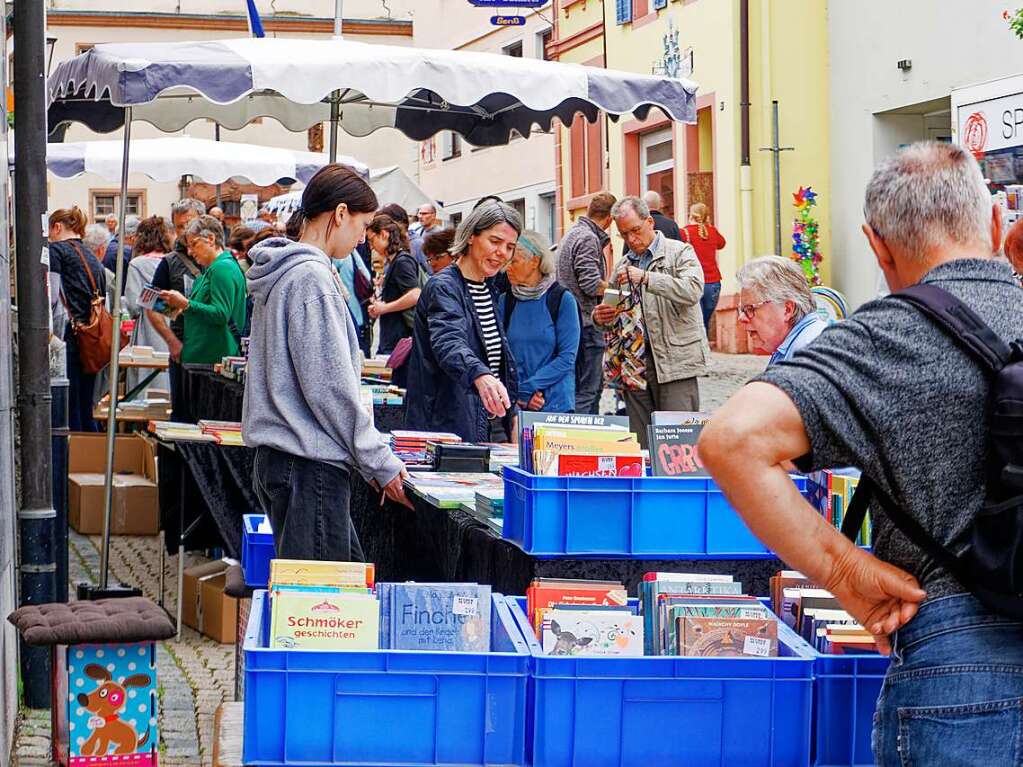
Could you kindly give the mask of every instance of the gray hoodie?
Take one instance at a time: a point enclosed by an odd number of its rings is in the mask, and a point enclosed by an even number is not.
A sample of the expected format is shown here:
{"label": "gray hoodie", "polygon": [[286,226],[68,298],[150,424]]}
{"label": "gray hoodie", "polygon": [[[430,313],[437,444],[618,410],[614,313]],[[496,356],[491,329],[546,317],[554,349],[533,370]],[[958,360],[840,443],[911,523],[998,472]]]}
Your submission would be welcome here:
{"label": "gray hoodie", "polygon": [[295,455],[358,470],[363,477],[384,485],[397,475],[404,465],[389,450],[360,401],[360,369],[358,337],[342,294],[338,276],[328,257],[315,247],[274,237],[259,244],[249,255],[252,265],[246,276],[253,307],[243,412],[243,434],[248,447],[267,446]]}

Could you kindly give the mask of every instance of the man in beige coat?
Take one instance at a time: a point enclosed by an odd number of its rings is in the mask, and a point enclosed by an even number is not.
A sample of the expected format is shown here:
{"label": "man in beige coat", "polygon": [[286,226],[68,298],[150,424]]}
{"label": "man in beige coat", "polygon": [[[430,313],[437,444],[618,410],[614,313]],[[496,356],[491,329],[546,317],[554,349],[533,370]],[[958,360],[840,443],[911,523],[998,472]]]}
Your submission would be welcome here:
{"label": "man in beige coat", "polygon": [[[691,245],[666,238],[654,229],[654,221],[646,204],[639,198],[629,196],[619,201],[611,210],[616,226],[628,249],[617,265],[610,281],[623,291],[640,290],[644,333],[645,389],[624,389],[624,395],[631,426],[645,448],[652,411],[658,410],[699,411],[699,391],[697,378],[706,374],[709,360],[709,351],[700,308],[704,284],[703,270]],[[595,325],[607,328],[612,324],[618,308],[600,303],[592,312]]]}

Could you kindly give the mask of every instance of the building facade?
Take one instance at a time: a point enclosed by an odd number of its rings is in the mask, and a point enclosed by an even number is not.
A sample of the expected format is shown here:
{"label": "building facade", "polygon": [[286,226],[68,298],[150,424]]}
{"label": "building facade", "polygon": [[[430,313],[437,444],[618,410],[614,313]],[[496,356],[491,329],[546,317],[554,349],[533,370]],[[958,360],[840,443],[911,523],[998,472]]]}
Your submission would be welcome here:
{"label": "building facade", "polygon": [[[576,123],[562,128],[559,137],[559,191],[563,201],[563,227],[583,211],[593,193],[603,188],[619,196],[657,190],[665,201],[665,212],[683,224],[690,204],[703,201],[729,244],[719,254],[725,300],[734,289],[734,274],[749,259],[780,250],[780,255],[790,255],[793,218],[792,195],[801,186],[812,186],[817,193],[823,279],[830,275],[830,183],[827,123],[828,119],[826,5],[789,0],[619,0],[559,0],[555,41],[550,46],[559,59],[640,73],[670,74],[674,71],[699,83],[696,125],[674,124],[656,109],[642,122],[625,115],[619,121],[599,120],[597,124]],[[779,200],[776,204],[773,152],[760,150],[772,147],[774,101],[778,102],[780,145],[793,148],[780,153]],[[748,60],[749,116],[744,120],[742,107],[743,51]],[[749,157],[744,163],[743,132],[748,131]]]}
{"label": "building facade", "polygon": [[[940,14],[925,0],[886,3],[881,0],[864,0],[855,4],[829,3],[828,27],[831,51],[830,88],[835,97],[830,109],[831,157],[834,199],[832,229],[836,255],[835,282],[855,306],[874,297],[883,288],[879,269],[861,231],[863,194],[875,163],[902,145],[924,139],[947,141],[957,139],[982,154],[982,165],[994,191],[1023,182],[1023,161],[1017,162],[1015,149],[1023,142],[1023,116],[1021,85],[1005,79],[1023,73],[1023,42],[1014,35],[1002,15],[1006,4],[990,0],[958,0],[944,5]],[[969,135],[957,135],[960,123],[964,127],[972,114],[994,108],[981,141],[978,121]],[[1003,124],[1002,113],[1009,107],[1009,126]],[[1001,80],[978,90],[970,86]]]}
{"label": "building facade", "polygon": [[[556,234],[556,187],[553,163],[555,136],[534,125],[531,135],[513,137],[509,145],[494,147],[475,147],[451,132],[443,132],[420,144],[419,182],[424,191],[441,203],[445,222],[457,224],[482,196],[496,195],[519,210],[528,229],[535,229],[553,239]],[[523,26],[497,28],[491,24],[492,9],[474,7],[465,2],[439,2],[436,14],[418,13],[415,25],[416,47],[477,51],[519,57],[543,59],[552,36],[551,3],[535,10],[515,9],[527,19]]]}
{"label": "building facade", "polygon": [[[139,11],[137,3],[120,0],[50,0],[47,13],[48,33],[54,39],[52,65],[83,52],[96,43],[160,41],[212,40],[249,35],[243,2],[196,0],[150,0],[145,11]],[[407,46],[413,44],[413,0],[397,0],[388,3],[392,13],[388,17],[379,1],[351,0],[345,3],[344,37],[359,42]],[[258,4],[267,36],[326,38],[333,33],[333,20],[324,15],[333,10],[333,3],[317,0],[260,0]],[[107,179],[88,174],[72,179],[49,178],[50,210],[75,204],[87,211],[91,222],[120,209],[119,179]],[[382,129],[367,137],[355,137],[339,132],[339,154],[353,156],[372,168],[397,165],[414,176],[417,169],[417,144],[393,129]],[[305,150],[325,151],[327,126],[316,126],[308,132],[294,133],[269,117],[235,131],[219,130],[222,141]],[[183,178],[180,183],[159,183],[137,173],[130,176],[127,212],[143,216],[157,214],[168,215],[170,204],[187,192],[210,193],[199,178]],[[224,205],[230,217],[243,193],[257,193],[263,200],[282,190],[277,188],[249,188],[227,183],[222,189]],[[121,132],[98,135],[77,124],[67,130],[66,141],[119,140]],[[216,127],[210,120],[195,121],[177,134],[206,139],[215,139]],[[144,123],[133,124],[133,138],[155,138],[167,135]]]}

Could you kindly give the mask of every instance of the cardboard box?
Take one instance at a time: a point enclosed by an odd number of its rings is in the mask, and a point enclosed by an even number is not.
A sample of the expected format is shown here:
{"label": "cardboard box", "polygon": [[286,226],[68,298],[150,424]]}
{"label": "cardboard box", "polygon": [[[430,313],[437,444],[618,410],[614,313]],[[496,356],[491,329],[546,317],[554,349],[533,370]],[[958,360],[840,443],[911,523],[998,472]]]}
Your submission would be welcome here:
{"label": "cardboard box", "polygon": [[54,648],[53,693],[54,752],[60,763],[73,767],[157,767],[159,742],[156,649],[154,641],[130,644],[78,645]]}
{"label": "cardboard box", "polygon": [[237,637],[238,600],[225,594],[226,570],[231,564],[223,560],[198,564],[185,569],[181,596],[182,602],[182,620],[184,624],[219,642],[230,644],[235,642]]}
{"label": "cardboard box", "polygon": [[[150,443],[138,436],[117,436],[115,440],[113,490],[111,517],[111,535],[158,535],[160,528],[160,520],[155,455]],[[104,477],[106,449],[106,435],[96,434],[72,433],[69,439],[68,488],[69,524],[82,535],[101,535],[103,530]]]}

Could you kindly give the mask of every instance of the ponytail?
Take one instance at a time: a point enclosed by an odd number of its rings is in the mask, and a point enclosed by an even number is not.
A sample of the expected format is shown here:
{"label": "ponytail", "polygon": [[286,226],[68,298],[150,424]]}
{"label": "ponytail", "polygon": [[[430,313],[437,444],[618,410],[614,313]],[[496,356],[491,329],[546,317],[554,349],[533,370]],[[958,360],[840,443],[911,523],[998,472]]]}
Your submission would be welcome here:
{"label": "ponytail", "polygon": [[378,206],[377,198],[373,190],[363,178],[348,166],[333,162],[321,168],[309,181],[303,193],[300,205],[288,223],[290,229],[294,226],[300,230],[305,223],[327,212],[331,213],[342,203],[346,204],[350,213],[367,213],[376,211]]}
{"label": "ponytail", "polygon": [[50,228],[59,223],[80,237],[84,237],[87,224],[87,220],[84,214],[78,206],[73,206],[69,209],[59,209],[50,214],[48,221]]}
{"label": "ponytail", "polygon": [[706,222],[709,212],[707,205],[703,203],[695,203],[690,208],[689,213],[691,218],[695,219],[698,232],[700,238],[705,240],[709,238],[708,228]]}

